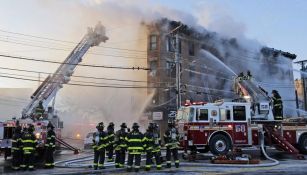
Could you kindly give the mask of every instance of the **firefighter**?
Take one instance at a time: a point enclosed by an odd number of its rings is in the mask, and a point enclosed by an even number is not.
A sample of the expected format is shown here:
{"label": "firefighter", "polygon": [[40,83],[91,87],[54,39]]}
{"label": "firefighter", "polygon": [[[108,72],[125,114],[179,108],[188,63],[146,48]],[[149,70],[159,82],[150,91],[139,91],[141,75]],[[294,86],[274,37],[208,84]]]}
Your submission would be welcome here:
{"label": "firefighter", "polygon": [[252,78],[252,77],[251,73],[248,69],[247,73],[246,77],[247,75],[247,80],[251,80]]}
{"label": "firefighter", "polygon": [[124,167],[125,159],[125,155],[127,150],[127,146],[125,138],[126,138],[128,133],[126,131],[127,126],[126,123],[122,123],[120,127],[122,128],[116,132],[115,137],[115,146],[114,144],[115,150],[115,156],[116,154],[115,163],[115,167],[118,168],[122,168]]}
{"label": "firefighter", "polygon": [[43,115],[45,111],[43,106],[43,102],[41,101],[39,101],[39,105],[37,106],[35,110],[35,114],[36,120],[41,119],[43,119]]}
{"label": "firefighter", "polygon": [[156,167],[159,171],[161,168],[161,150],[160,152],[161,146],[160,148],[161,141],[157,125],[153,124],[155,123],[150,123],[148,127],[147,131],[144,135],[144,147],[146,151],[146,165],[145,170],[148,171],[151,169],[151,165],[153,164],[152,159],[154,157],[155,157],[156,163]]}
{"label": "firefighter", "polygon": [[165,145],[167,149],[166,153],[167,163],[167,168],[171,168],[171,153],[173,156],[173,160],[174,158],[176,168],[179,168],[178,150],[179,140],[179,134],[177,129],[176,129],[174,124],[173,121],[169,121],[168,124],[168,128],[165,133],[164,135]]}
{"label": "firefighter", "polygon": [[281,97],[278,92],[277,90],[272,90],[272,94],[273,106],[273,110],[274,120],[283,120],[283,106]]}
{"label": "firefighter", "polygon": [[25,129],[23,134],[22,136],[23,152],[24,156],[23,159],[23,163],[21,166],[25,171],[28,167],[29,170],[34,170],[34,159],[35,149],[37,145],[36,137],[35,137],[34,133],[33,133],[35,129],[33,125],[31,123],[28,128],[29,129]]}
{"label": "firefighter", "polygon": [[105,155],[105,147],[108,145],[107,136],[106,132],[102,131],[104,130],[104,126],[103,122],[101,122],[96,126],[97,130],[98,131],[93,134],[93,140],[94,158],[94,169],[97,170],[97,168],[101,169],[105,169],[104,165]]}
{"label": "firefighter", "polygon": [[53,153],[55,149],[55,137],[54,126],[49,122],[47,126],[47,138],[45,146],[45,168],[54,168],[54,162]]}
{"label": "firefighter", "polygon": [[12,149],[11,147],[12,153],[12,169],[17,170],[19,170],[22,163],[22,145],[22,137],[21,128],[18,124],[18,122],[15,124],[17,125],[15,129],[14,134],[12,138]]}
{"label": "firefighter", "polygon": [[126,138],[128,149],[128,163],[127,170],[129,173],[132,169],[133,161],[135,158],[135,163],[134,161],[135,167],[135,172],[138,172],[140,168],[141,156],[142,152],[144,151],[143,144],[143,135],[139,130],[139,126],[137,123],[133,123],[132,130],[127,136]]}
{"label": "firefighter", "polygon": [[114,161],[113,157],[114,149],[114,123],[112,122],[108,125],[107,130],[108,140],[109,144],[106,149],[108,158],[107,162],[108,160],[108,162],[112,162]]}

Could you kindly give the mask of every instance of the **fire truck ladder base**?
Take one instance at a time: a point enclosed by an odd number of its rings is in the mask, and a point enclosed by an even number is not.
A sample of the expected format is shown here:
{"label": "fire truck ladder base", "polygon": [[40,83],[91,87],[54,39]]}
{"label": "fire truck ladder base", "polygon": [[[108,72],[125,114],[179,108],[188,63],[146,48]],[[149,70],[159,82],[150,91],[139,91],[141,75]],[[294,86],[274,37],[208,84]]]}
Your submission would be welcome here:
{"label": "fire truck ladder base", "polygon": [[74,151],[74,154],[78,154],[80,151],[80,150],[72,146],[63,140],[56,137],[56,141],[62,145],[66,148],[70,150]]}
{"label": "fire truck ladder base", "polygon": [[304,156],[300,154],[299,155],[299,150],[298,150],[283,137],[276,129],[272,127],[264,126],[264,129],[265,131],[272,140],[276,143],[278,147],[276,148],[280,148],[284,151],[290,154],[294,155],[295,158],[300,159],[304,159]]}

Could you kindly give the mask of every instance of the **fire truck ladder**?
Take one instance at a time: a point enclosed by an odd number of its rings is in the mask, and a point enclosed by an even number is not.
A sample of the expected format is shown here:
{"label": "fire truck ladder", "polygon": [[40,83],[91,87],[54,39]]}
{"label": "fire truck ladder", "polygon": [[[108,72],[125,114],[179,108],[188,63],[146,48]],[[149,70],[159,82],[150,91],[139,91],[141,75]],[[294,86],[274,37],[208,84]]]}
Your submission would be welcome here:
{"label": "fire truck ladder", "polygon": [[266,135],[270,138],[277,144],[276,147],[281,149],[286,152],[293,155],[298,159],[304,159],[304,156],[300,154],[299,155],[299,150],[298,150],[283,137],[276,129],[271,126],[263,126],[265,131],[268,135]]}
{"label": "fire truck ladder", "polygon": [[59,138],[56,137],[56,141],[62,145],[66,148],[74,152],[74,154],[77,154],[81,151],[80,150],[72,146],[63,140]]}

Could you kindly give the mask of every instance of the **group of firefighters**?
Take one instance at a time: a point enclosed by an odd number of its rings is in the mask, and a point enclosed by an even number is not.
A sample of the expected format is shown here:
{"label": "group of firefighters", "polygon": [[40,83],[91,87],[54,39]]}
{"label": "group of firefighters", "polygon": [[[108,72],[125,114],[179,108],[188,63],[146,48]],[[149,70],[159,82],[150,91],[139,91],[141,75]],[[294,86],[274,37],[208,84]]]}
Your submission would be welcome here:
{"label": "group of firefighters", "polygon": [[[114,123],[111,122],[108,126],[106,131],[104,131],[104,125],[102,121],[96,126],[97,130],[93,135],[94,161],[94,169],[104,169],[105,154],[107,153],[108,158],[108,162],[113,161],[113,152],[115,149],[115,168],[124,168],[125,162],[126,152],[128,152],[128,156],[127,169],[128,172],[132,171],[133,164],[134,162],[134,169],[137,173],[140,168],[141,159],[141,155],[146,152],[146,163],[145,170],[148,171],[150,170],[153,163],[153,158],[155,158],[156,167],[159,171],[162,167],[161,148],[161,141],[159,128],[156,123],[150,123],[146,132],[143,135],[139,130],[139,126],[137,123],[133,123],[131,132],[128,131],[126,123],[122,123],[119,130],[115,133],[114,130]],[[174,159],[176,168],[180,167],[179,166],[178,152],[179,140],[179,136],[178,131],[175,127],[173,122],[169,122],[167,130],[164,135],[165,144],[166,148],[167,168],[171,167],[171,156],[172,154]]]}
{"label": "group of firefighters", "polygon": [[[17,170],[34,170],[35,157],[36,149],[38,145],[35,134],[34,133],[35,129],[34,125],[31,124],[27,127],[22,128],[17,122],[17,124],[12,140],[12,169]],[[46,136],[45,151],[44,159],[45,164],[45,168],[53,168],[54,164],[53,153],[55,149],[55,132],[53,131],[54,127],[51,123],[48,123],[47,128],[48,131]]]}

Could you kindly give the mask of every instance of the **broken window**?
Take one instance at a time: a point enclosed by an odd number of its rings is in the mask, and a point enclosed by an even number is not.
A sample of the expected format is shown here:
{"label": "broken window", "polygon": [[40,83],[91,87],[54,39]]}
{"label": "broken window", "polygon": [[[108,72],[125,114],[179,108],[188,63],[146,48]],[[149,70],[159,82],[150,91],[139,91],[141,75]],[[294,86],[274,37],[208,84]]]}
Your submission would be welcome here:
{"label": "broken window", "polygon": [[157,36],[155,35],[150,35],[150,42],[149,47],[150,45],[150,50],[156,50],[157,48]]}
{"label": "broken window", "polygon": [[[167,51],[170,52],[175,52],[176,46],[176,41],[175,37],[168,37],[167,40]],[[180,54],[181,52],[181,42],[180,38],[178,44],[179,50],[178,50]]]}
{"label": "broken window", "polygon": [[194,43],[189,43],[188,46],[189,50],[189,54],[190,56],[194,56],[195,54],[195,47]]}
{"label": "broken window", "polygon": [[151,76],[155,76],[156,75],[157,67],[157,61],[151,61],[149,62],[150,70],[150,74]]}

